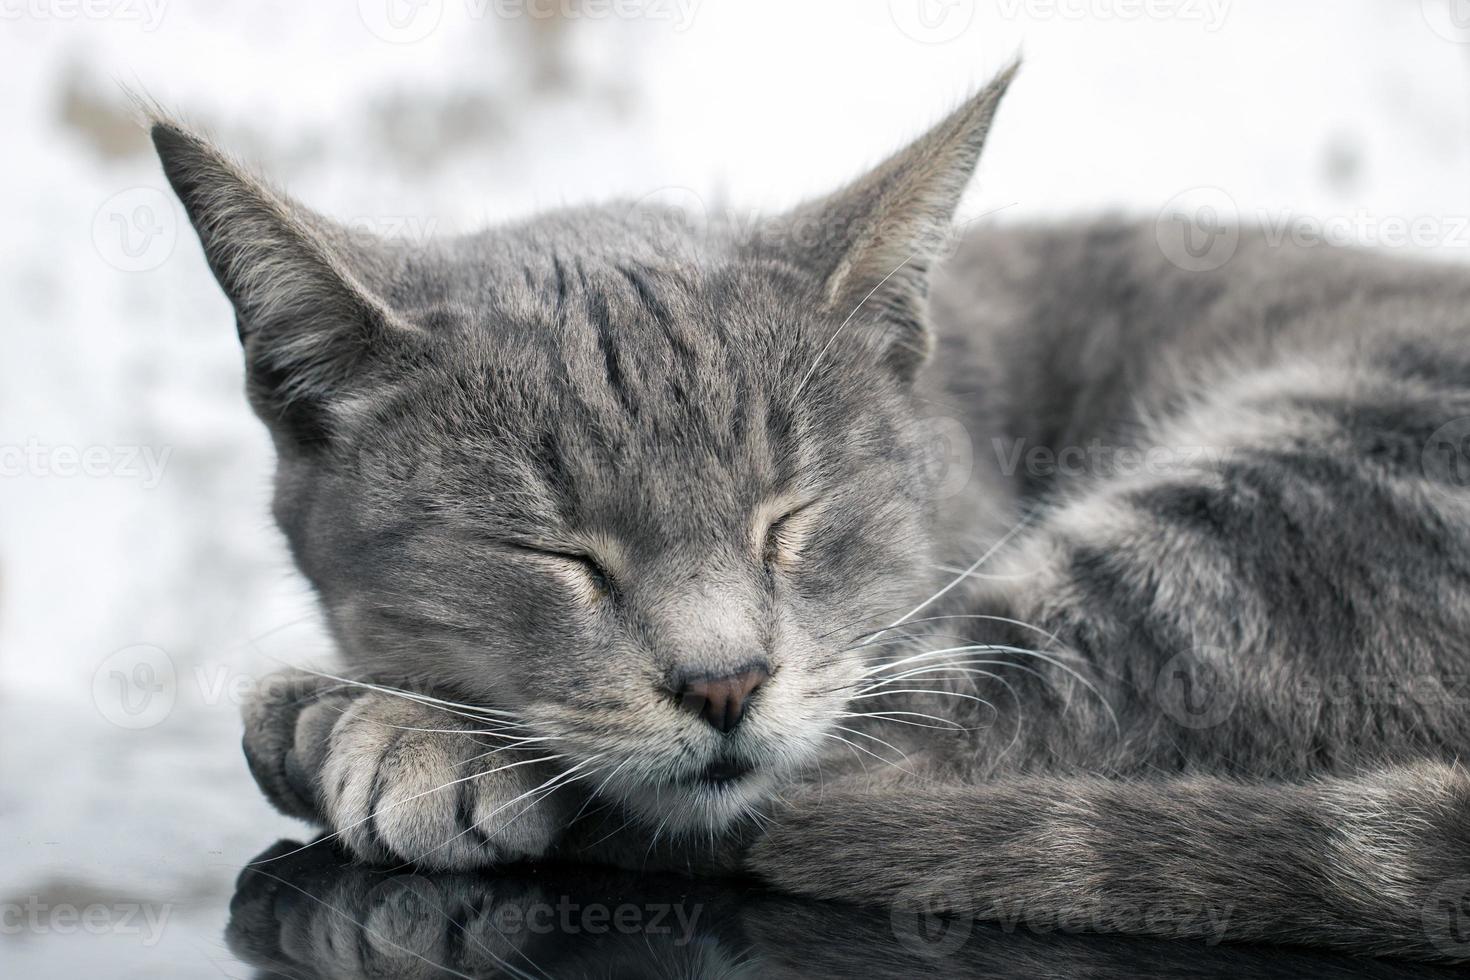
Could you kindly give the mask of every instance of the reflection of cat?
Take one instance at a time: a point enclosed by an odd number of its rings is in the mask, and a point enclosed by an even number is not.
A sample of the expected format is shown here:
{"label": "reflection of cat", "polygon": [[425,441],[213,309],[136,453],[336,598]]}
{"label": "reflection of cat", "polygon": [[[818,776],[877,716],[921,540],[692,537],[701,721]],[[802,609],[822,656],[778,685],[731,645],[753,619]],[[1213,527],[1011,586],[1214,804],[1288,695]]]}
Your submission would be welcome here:
{"label": "reflection of cat", "polygon": [[[1470,497],[1434,434],[1470,416],[1470,275],[1324,249],[1282,248],[1244,231],[1215,270],[1171,263],[1154,230],[1111,225],[944,236],[1009,74],[848,188],[760,226],[685,222],[669,212],[613,206],[565,211],[469,237],[380,249],[260,185],[202,140],[164,121],[153,132],[165,168],[238,315],[252,401],[279,449],[276,516],[324,606],[353,682],[299,676],[248,711],[247,749],[260,782],[284,809],[327,823],[358,856],[454,869],[551,856],[718,874],[743,868],[790,892],[868,902],[912,902],[1006,922],[1169,935],[1301,941],[1362,951],[1467,959],[1470,945],[1452,931],[1470,882],[1470,719],[1462,691],[1470,629]],[[961,419],[977,446],[968,483],[931,464],[933,417]]]}
{"label": "reflection of cat", "polygon": [[1140,977],[1233,976],[1242,980],[1310,977],[1377,980],[1452,975],[1440,969],[1273,949],[1197,945],[1003,930],[994,926],[795,899],[676,877],[552,868],[484,874],[385,871],[352,864],[328,842],[308,848],[283,840],[259,856],[239,877],[226,938],[236,956],[270,976],[301,978],[553,977],[566,980],[613,977],[763,978],[908,978],[916,976],[1025,980],[1040,976],[1130,980]]}
{"label": "reflection of cat", "polygon": [[356,977],[506,976],[527,977],[629,976],[758,977],[742,959],[731,898],[717,888],[690,889],[688,880],[659,881],[658,877],[549,871],[535,876],[395,873],[353,866],[328,844],[303,850],[297,842],[280,842],[241,873],[227,935],[231,949],[245,962],[289,976]]}

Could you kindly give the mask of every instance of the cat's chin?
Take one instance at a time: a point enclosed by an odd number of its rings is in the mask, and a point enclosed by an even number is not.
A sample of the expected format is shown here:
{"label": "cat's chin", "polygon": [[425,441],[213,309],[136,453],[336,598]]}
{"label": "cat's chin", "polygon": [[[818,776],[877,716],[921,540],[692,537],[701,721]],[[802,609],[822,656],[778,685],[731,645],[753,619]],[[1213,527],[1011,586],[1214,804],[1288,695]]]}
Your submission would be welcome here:
{"label": "cat's chin", "polygon": [[773,795],[778,782],[773,774],[757,770],[733,779],[707,780],[661,785],[644,785],[628,788],[621,796],[623,804],[632,814],[651,827],[661,827],[664,833],[701,835],[725,831]]}

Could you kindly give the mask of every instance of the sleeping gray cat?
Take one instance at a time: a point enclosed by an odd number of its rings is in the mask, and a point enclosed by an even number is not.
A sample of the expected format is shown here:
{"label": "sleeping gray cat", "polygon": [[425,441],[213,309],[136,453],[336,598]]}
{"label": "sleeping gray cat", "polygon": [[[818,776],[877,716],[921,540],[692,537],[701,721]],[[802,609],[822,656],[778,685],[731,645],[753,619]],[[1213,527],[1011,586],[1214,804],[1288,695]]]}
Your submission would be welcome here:
{"label": "sleeping gray cat", "polygon": [[[1470,876],[1470,715],[1462,695],[1470,617],[1470,500],[1459,467],[1470,408],[1470,273],[1346,251],[1279,247],[1247,229],[1224,267],[1196,273],[1167,260],[1152,224],[980,230],[951,241],[948,229],[1011,71],[849,187],[774,219],[696,229],[675,213],[624,205],[558,211],[507,227],[410,249],[365,242],[254,179],[200,137],[161,117],[152,128],[160,158],[238,315],[251,401],[278,449],[275,514],[300,568],[316,588],[346,667],[290,675],[247,708],[246,754],[258,782],[280,809],[325,824],[361,859],[453,869],[550,858],[752,876],[789,893],[1066,928],[1291,943],[1433,959],[1470,960],[1462,923]],[[975,443],[973,475],[957,491],[932,446],[945,418],[959,419]]]}

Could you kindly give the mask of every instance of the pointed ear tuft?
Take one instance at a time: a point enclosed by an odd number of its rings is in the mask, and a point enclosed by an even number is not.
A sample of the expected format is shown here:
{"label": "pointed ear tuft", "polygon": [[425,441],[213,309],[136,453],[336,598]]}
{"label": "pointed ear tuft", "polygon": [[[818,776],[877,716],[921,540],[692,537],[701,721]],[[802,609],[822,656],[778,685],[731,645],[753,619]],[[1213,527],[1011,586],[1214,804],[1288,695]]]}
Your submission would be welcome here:
{"label": "pointed ear tuft", "polygon": [[150,119],[150,134],[166,176],[197,231],[210,268],[233,305],[246,358],[251,397],[263,419],[307,444],[326,438],[325,402],[337,391],[353,383],[377,348],[411,332],[369,289],[361,275],[374,264],[340,229],[265,185],[199,135],[145,106]]}
{"label": "pointed ear tuft", "polygon": [[806,205],[789,219],[808,242],[799,260],[822,278],[825,301],[832,315],[870,326],[885,360],[904,378],[911,378],[926,358],[932,342],[926,320],[929,277],[951,231],[953,217],[976,166],[996,110],[1020,64],[1014,63],[926,134],[838,192]]}

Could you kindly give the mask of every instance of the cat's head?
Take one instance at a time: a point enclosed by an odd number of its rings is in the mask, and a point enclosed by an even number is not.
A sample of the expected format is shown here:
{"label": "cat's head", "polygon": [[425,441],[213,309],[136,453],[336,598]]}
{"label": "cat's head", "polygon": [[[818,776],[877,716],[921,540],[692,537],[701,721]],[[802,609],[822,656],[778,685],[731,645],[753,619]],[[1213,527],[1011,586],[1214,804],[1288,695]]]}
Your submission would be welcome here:
{"label": "cat's head", "polygon": [[275,513],[301,569],[317,589],[344,656],[362,673],[510,712],[530,735],[636,810],[687,828],[721,825],[822,751],[865,667],[854,640],[905,611],[930,587],[931,471],[912,384],[931,345],[926,319],[927,279],[1011,72],[1007,72],[916,142],[842,190],[759,227],[695,229],[673,214],[622,205],[560,211],[480,234],[404,247],[363,240],[260,183],[198,136],[166,120],[153,125],[154,144],[239,320],[250,399],[278,447]]}

